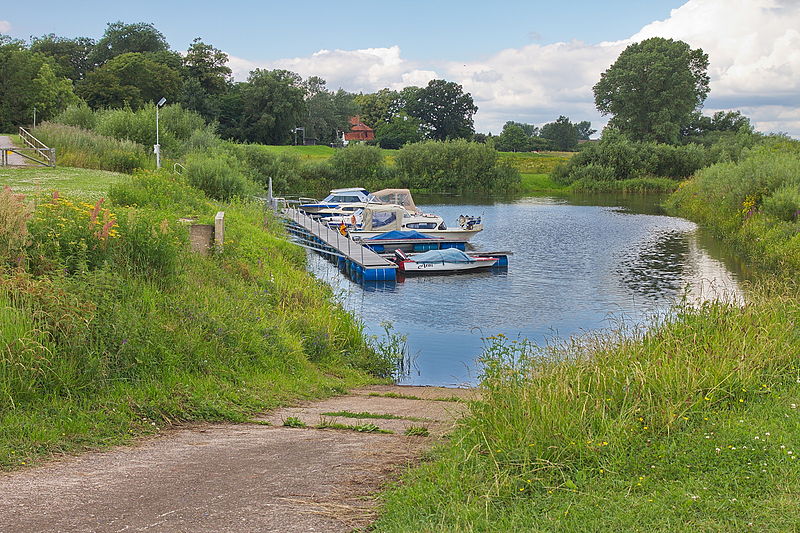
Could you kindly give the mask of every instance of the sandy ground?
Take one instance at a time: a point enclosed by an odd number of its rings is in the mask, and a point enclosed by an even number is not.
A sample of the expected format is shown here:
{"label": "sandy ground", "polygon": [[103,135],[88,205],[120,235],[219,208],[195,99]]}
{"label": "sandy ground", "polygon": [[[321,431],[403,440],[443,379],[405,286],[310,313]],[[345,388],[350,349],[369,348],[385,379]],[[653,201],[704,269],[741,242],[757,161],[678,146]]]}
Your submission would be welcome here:
{"label": "sandy ground", "polygon": [[[61,459],[42,466],[0,475],[0,532],[248,532],[255,531],[296,532],[345,532],[368,525],[374,516],[376,492],[412,464],[467,410],[464,402],[436,401],[442,398],[468,398],[473,391],[422,387],[379,386],[355,390],[349,395],[272,412],[259,417],[260,424],[216,424],[172,430],[136,445]],[[312,427],[323,421],[354,425],[371,423],[396,433],[386,434],[343,430],[282,427],[288,417],[296,417]],[[340,411],[397,415],[404,419],[358,419],[323,415]],[[431,433],[430,437],[406,436],[401,433],[409,426],[425,426]],[[418,396],[418,400],[374,396],[389,393]]]}
{"label": "sandy ground", "polygon": [[[27,166],[27,160],[23,157],[15,153],[8,154],[8,162],[9,166]],[[9,136],[0,135],[0,147],[5,148],[12,148],[16,147]]]}

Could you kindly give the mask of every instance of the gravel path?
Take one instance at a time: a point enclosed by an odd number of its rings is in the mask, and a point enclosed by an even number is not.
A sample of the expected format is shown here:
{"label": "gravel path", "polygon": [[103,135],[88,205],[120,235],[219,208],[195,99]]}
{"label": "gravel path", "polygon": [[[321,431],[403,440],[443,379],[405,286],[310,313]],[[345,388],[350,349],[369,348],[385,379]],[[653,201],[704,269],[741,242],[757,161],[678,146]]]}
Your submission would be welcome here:
{"label": "gravel path", "polygon": [[[27,160],[23,157],[15,153],[11,153],[7,156],[8,160],[9,166],[27,166]],[[13,148],[17,147],[9,136],[0,135],[0,148]]]}
{"label": "gravel path", "polygon": [[[355,390],[349,395],[268,413],[255,424],[216,424],[173,430],[139,444],[57,460],[40,467],[0,475],[0,529],[1,533],[31,532],[239,532],[262,531],[289,532],[346,532],[369,524],[374,515],[376,491],[419,458],[466,411],[466,403],[440,400],[470,397],[470,390],[417,387],[380,386]],[[344,430],[282,427],[283,422],[291,416],[310,426],[334,422],[354,426],[372,424],[395,433],[387,434]],[[390,419],[337,417],[322,414],[343,411],[393,415],[404,418]],[[409,426],[426,426],[432,436],[406,436],[401,433]],[[411,399],[381,396],[387,394],[425,398]]]}

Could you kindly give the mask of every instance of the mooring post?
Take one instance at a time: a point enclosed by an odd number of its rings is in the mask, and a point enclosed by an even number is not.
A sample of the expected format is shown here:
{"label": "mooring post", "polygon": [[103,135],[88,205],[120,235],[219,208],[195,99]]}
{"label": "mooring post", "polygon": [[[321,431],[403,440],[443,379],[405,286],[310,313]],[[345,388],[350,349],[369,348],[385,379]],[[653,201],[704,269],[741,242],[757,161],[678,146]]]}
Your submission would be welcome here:
{"label": "mooring post", "polygon": [[223,251],[224,243],[224,213],[225,212],[221,211],[216,214],[215,218],[214,229],[214,239],[215,249],[217,253],[221,253]]}

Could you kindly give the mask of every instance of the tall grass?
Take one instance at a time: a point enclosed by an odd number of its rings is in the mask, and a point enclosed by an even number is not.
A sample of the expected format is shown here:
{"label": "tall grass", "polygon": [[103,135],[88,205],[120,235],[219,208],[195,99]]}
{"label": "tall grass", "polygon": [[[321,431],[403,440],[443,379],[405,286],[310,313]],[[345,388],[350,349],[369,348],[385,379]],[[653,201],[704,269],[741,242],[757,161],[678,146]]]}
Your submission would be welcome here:
{"label": "tall grass", "polygon": [[[223,205],[210,200],[180,177],[163,172],[140,172],[115,186],[109,203],[85,204],[62,196],[42,198],[36,205],[24,262],[0,273],[0,467],[11,468],[49,453],[118,442],[182,419],[243,420],[251,413],[301,395],[324,395],[378,378],[392,377],[395,363],[392,354],[378,354],[365,339],[361,325],[334,302],[330,289],[304,271],[305,253],[285,240],[281,223],[265,211],[263,204],[237,200]],[[177,219],[193,215],[201,222],[210,221],[219,209],[226,212],[226,242],[224,251],[205,258],[188,251],[186,229]]]}
{"label": "tall grass", "polygon": [[800,142],[783,139],[777,139],[753,150],[740,161],[717,164],[698,172],[694,178],[681,186],[667,202],[667,207],[674,212],[698,221],[735,246],[741,253],[762,266],[781,270],[788,273],[796,272],[800,265],[800,196],[797,192],[800,188]]}
{"label": "tall grass", "polygon": [[105,136],[73,126],[45,122],[37,127],[37,137],[49,146],[56,149],[57,163],[63,166],[69,166],[129,173],[138,168],[151,169],[155,168],[155,159],[143,145],[127,140],[120,140]]}
{"label": "tall grass", "polygon": [[797,521],[797,508],[783,497],[800,489],[800,472],[793,463],[799,429],[797,417],[800,342],[795,325],[800,317],[796,283],[759,290],[744,307],[715,303],[698,308],[684,308],[653,331],[596,337],[545,348],[501,337],[489,339],[483,359],[481,398],[434,462],[413,473],[387,497],[387,505],[376,531],[628,530],[632,531],[735,530],[753,522],[759,530],[780,530]]}

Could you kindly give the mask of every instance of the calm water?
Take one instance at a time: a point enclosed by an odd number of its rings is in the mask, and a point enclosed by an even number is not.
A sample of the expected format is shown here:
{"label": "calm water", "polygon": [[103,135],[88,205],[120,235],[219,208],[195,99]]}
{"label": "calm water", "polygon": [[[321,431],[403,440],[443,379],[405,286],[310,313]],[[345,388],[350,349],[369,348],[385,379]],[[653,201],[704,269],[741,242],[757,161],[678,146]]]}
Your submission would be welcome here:
{"label": "calm water", "polygon": [[502,333],[512,338],[522,336],[541,343],[555,336],[562,337],[609,328],[622,321],[633,326],[669,311],[671,305],[687,294],[690,298],[739,297],[738,281],[744,277],[740,265],[723,248],[689,221],[663,215],[654,200],[597,197],[541,198],[466,203],[455,198],[419,197],[416,202],[424,211],[438,213],[452,226],[460,214],[482,215],[485,229],[472,240],[476,250],[513,251],[508,269],[450,276],[409,277],[396,283],[357,284],[349,280],[332,265],[314,253],[308,257],[311,271],[332,286],[347,308],[363,319],[370,334],[382,334],[381,322],[391,322],[396,332],[407,335],[414,368],[403,383],[452,386],[476,383],[479,370],[475,362],[483,347],[482,337]]}

